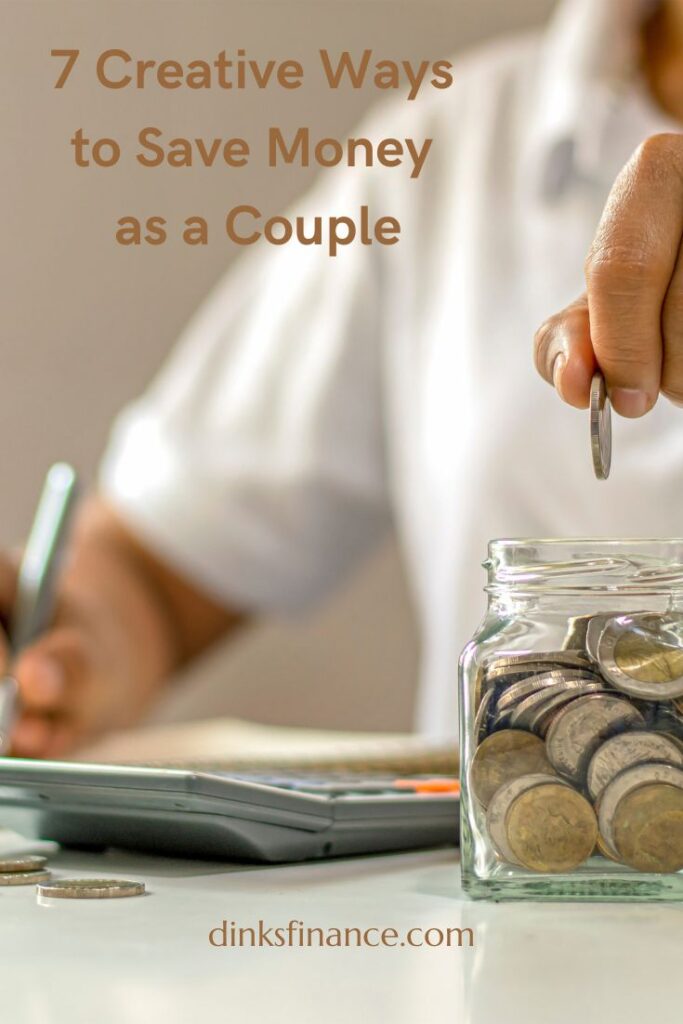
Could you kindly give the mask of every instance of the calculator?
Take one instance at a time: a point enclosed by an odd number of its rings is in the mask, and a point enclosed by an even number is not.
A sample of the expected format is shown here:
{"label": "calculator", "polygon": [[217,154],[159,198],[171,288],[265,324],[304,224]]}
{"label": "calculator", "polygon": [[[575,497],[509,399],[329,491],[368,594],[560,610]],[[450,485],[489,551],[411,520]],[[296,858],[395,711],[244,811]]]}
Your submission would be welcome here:
{"label": "calculator", "polygon": [[65,846],[100,850],[111,846],[173,856],[275,863],[458,843],[459,830],[459,785],[457,777],[301,770],[259,771],[113,765],[5,758],[0,760],[0,825],[7,825],[33,837],[54,840]]}

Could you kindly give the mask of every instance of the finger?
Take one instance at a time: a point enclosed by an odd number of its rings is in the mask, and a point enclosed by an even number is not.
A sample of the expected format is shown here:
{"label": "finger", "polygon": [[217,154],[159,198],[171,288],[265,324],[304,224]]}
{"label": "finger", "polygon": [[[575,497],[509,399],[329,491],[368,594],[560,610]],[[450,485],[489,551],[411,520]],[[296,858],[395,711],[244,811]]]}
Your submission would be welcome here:
{"label": "finger", "polygon": [[546,321],[536,333],[534,340],[534,357],[537,370],[546,381],[554,385],[563,401],[577,408],[587,408],[589,401],[591,380],[596,368],[595,358],[591,342],[587,300],[585,295]]}
{"label": "finger", "polygon": [[683,405],[683,255],[679,248],[676,266],[665,299],[662,317],[662,329],[664,344],[661,380],[661,392],[676,404]]}
{"label": "finger", "polygon": [[89,659],[82,631],[72,627],[57,627],[41,637],[18,657],[15,672],[19,683],[22,705],[29,712],[68,713],[74,709],[88,671]]}
{"label": "finger", "polygon": [[70,720],[61,720],[57,719],[50,730],[41,756],[48,758],[58,758],[62,756],[73,749],[77,740],[77,733]]}
{"label": "finger", "polygon": [[586,275],[591,337],[597,360],[605,376],[608,391],[615,410],[625,416],[640,416],[654,405],[660,389],[663,353],[661,322],[663,304],[676,261],[683,225],[683,138],[675,135],[658,135],[650,138],[641,146],[621,173],[612,190],[586,263]]}
{"label": "finger", "polygon": [[12,731],[11,747],[13,755],[21,757],[43,757],[49,746],[51,732],[54,726],[49,718],[31,714],[22,716],[15,725]]}

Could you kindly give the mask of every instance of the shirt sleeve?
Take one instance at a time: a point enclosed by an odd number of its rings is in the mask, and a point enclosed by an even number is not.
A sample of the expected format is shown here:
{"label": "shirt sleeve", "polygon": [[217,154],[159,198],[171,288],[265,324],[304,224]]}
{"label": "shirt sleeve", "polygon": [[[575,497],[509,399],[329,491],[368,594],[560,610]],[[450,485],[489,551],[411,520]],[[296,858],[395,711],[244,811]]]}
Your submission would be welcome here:
{"label": "shirt sleeve", "polygon": [[[190,324],[174,353],[149,390],[118,417],[101,467],[100,486],[105,497],[154,551],[220,601],[247,609],[285,611],[303,607],[324,595],[380,538],[390,522],[383,429],[379,246],[355,242],[329,258],[325,246],[291,243],[275,248],[262,239],[221,283]],[[312,217],[336,215],[357,215],[361,204],[373,206],[369,172],[337,174],[334,184],[314,193],[291,214],[305,216],[310,229]]]}

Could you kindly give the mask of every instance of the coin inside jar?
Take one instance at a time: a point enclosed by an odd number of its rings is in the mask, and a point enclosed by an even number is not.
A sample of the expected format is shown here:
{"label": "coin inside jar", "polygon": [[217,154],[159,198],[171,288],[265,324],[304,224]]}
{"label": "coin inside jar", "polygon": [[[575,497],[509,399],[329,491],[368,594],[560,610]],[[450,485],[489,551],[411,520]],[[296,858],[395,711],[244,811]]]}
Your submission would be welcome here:
{"label": "coin inside jar", "polygon": [[493,689],[489,689],[484,694],[480,702],[475,715],[473,726],[474,737],[477,742],[485,735],[489,711],[493,701],[494,695]]}
{"label": "coin inside jar", "polygon": [[550,727],[560,711],[564,709],[570,702],[579,697],[593,693],[606,693],[605,685],[598,683],[585,683],[581,688],[548,699],[537,707],[529,717],[528,722],[529,729],[541,737],[545,739]]}
{"label": "coin inside jar", "polygon": [[504,688],[497,700],[497,710],[501,712],[511,709],[527,697],[534,695],[543,689],[548,688],[571,681],[591,681],[597,678],[596,674],[588,670],[568,669],[549,671],[529,676]]}
{"label": "coin inside jar", "polygon": [[598,642],[598,655],[603,673],[613,686],[632,696],[654,700],[670,700],[683,696],[683,616],[642,614],[626,615],[612,619],[606,625]]}
{"label": "coin inside jar", "polygon": [[653,783],[636,789],[622,798],[615,812],[613,824],[614,844],[623,862],[634,869],[644,872],[675,872],[683,869],[683,789],[666,783]]}
{"label": "coin inside jar", "polygon": [[660,733],[644,731],[633,731],[611,737],[597,749],[589,764],[587,774],[587,785],[591,798],[596,801],[604,789],[619,772],[634,765],[651,762],[664,762],[683,767],[683,748],[674,740]]}
{"label": "coin inside jar", "polygon": [[591,758],[603,741],[618,732],[645,726],[643,716],[633,704],[621,697],[607,694],[591,694],[576,699],[558,712],[548,728],[546,739],[548,757],[556,770],[578,784],[582,784]]}
{"label": "coin inside jar", "polygon": [[562,650],[572,650],[581,651],[585,650],[585,642],[588,625],[593,616],[590,613],[569,618],[567,626],[567,631],[562,646]]}
{"label": "coin inside jar", "polygon": [[613,612],[611,613],[600,613],[592,616],[586,628],[585,643],[585,649],[586,653],[592,662],[599,664],[600,659],[599,654],[599,642],[607,623],[620,614],[619,612]]}
{"label": "coin inside jar", "polygon": [[526,698],[515,707],[510,717],[510,725],[514,728],[522,728],[534,731],[534,723],[542,720],[552,711],[570,702],[578,697],[597,692],[604,692],[605,688],[603,684],[582,679],[584,680],[568,680],[543,690]]}
{"label": "coin inside jar", "polygon": [[572,650],[562,650],[499,656],[486,662],[485,669],[487,681],[512,676],[527,677],[532,674],[565,668],[587,669],[591,668],[587,655],[583,652]]}
{"label": "coin inside jar", "polygon": [[533,871],[547,873],[572,871],[590,857],[595,847],[598,834],[596,816],[589,802],[578,792],[564,783],[533,787],[516,798],[509,809],[506,820],[507,840],[518,862]]}
{"label": "coin inside jar", "polygon": [[617,810],[622,800],[630,793],[644,786],[656,783],[664,783],[683,789],[683,769],[667,764],[648,763],[635,765],[622,771],[604,788],[597,805],[599,831],[605,845],[613,855],[619,858],[620,854],[616,847],[613,828]]}
{"label": "coin inside jar", "polygon": [[611,466],[612,444],[611,415],[611,407],[607,394],[603,373],[597,371],[592,378],[590,393],[590,432],[591,452],[594,472],[597,479],[606,480],[609,476]]}
{"label": "coin inside jar", "polygon": [[545,744],[537,737],[530,733],[519,730],[508,729],[492,733],[478,747],[472,760],[470,771],[470,786],[477,800],[486,808],[494,794],[502,784],[524,775],[543,773],[553,775],[554,771],[546,755]]}
{"label": "coin inside jar", "polygon": [[541,773],[522,776],[504,784],[494,793],[487,810],[486,821],[487,830],[493,845],[501,858],[511,864],[519,864],[515,854],[509,845],[506,824],[508,811],[516,798],[529,789],[552,784],[558,784],[569,788],[568,784],[558,780],[556,776]]}

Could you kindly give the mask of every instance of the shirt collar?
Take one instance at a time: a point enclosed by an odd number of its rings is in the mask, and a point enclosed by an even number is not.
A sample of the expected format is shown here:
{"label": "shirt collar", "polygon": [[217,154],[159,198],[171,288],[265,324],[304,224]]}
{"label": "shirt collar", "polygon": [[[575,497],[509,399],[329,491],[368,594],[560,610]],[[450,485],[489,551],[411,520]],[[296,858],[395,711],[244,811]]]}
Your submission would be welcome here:
{"label": "shirt collar", "polygon": [[541,50],[537,104],[533,120],[533,144],[535,175],[541,194],[548,199],[558,196],[575,177],[613,178],[640,139],[639,126],[648,135],[645,125],[652,122],[652,107],[641,101],[642,125],[633,124],[633,145],[628,141],[627,149],[616,145],[614,128],[623,107],[623,99],[638,80],[638,33],[643,20],[658,4],[659,0],[563,0],[546,31]]}

